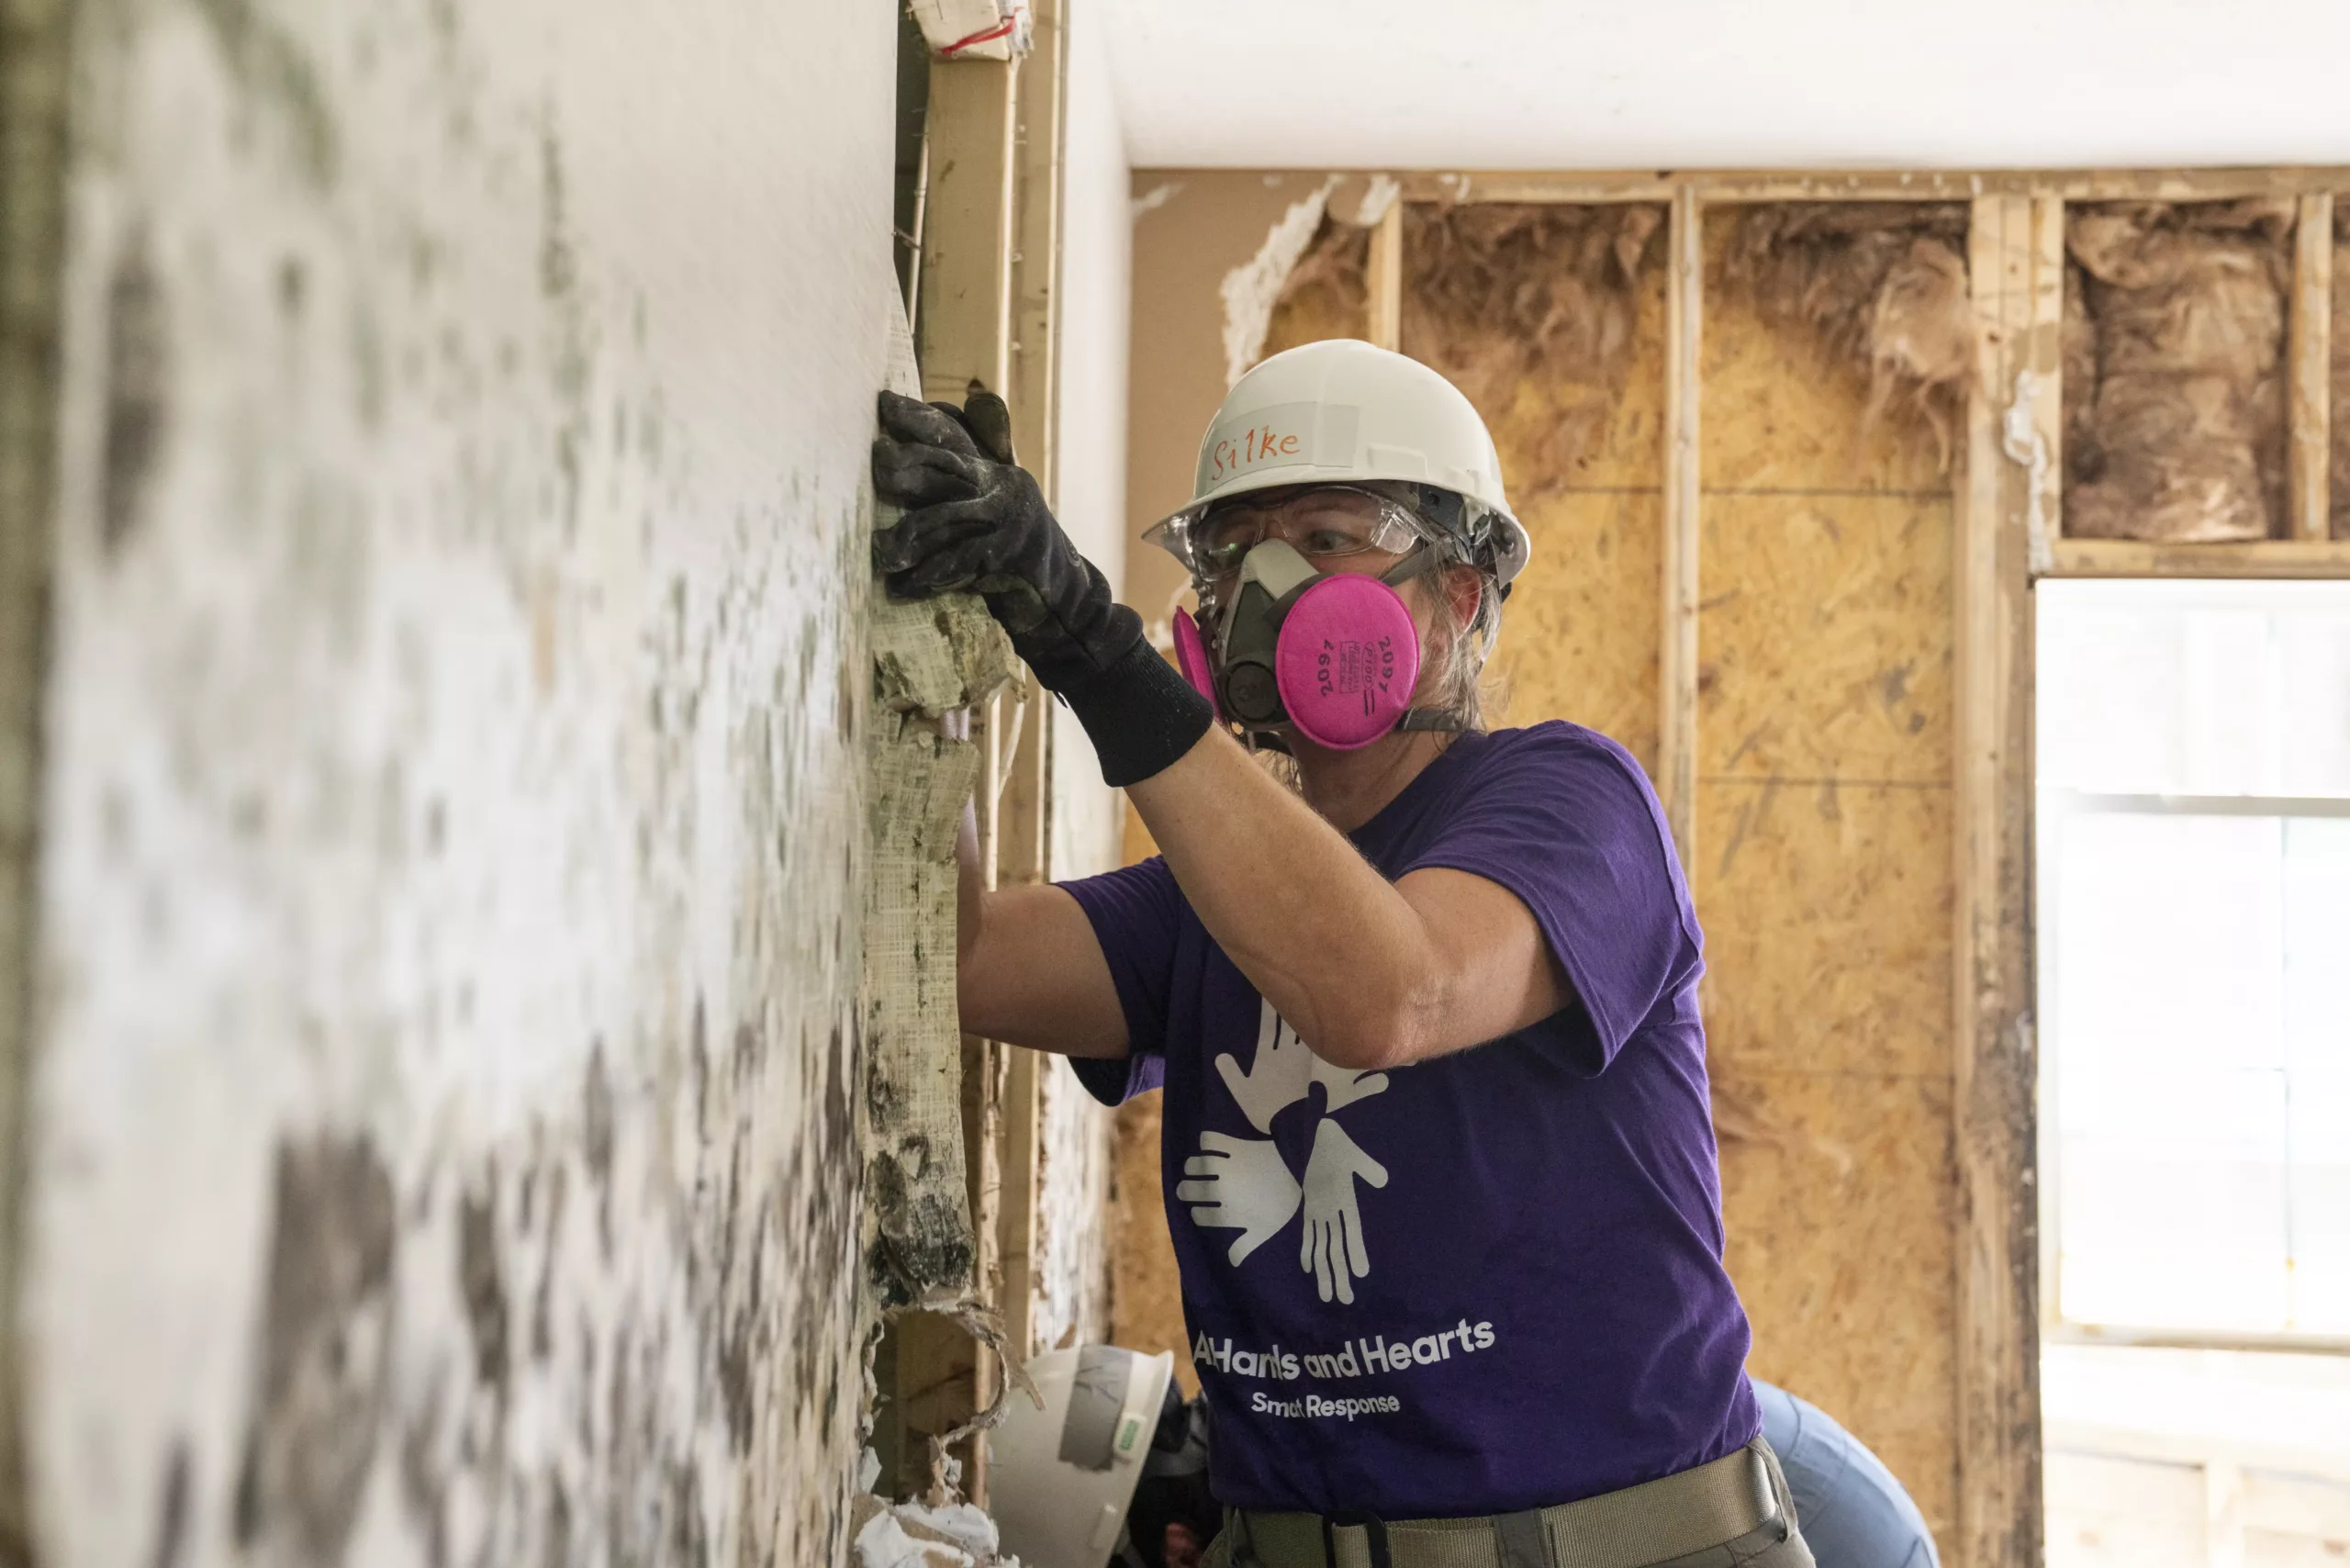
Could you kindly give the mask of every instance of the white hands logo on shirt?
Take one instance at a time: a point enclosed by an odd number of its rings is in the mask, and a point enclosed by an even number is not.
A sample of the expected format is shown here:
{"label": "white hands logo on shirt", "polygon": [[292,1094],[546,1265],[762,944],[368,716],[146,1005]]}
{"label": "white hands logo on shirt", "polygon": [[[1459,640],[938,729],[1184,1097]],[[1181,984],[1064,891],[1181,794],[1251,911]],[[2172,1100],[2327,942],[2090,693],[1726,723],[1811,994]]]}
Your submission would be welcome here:
{"label": "white hands logo on shirt", "polygon": [[1300,1267],[1315,1274],[1321,1299],[1327,1303],[1335,1293],[1341,1304],[1353,1304],[1352,1279],[1368,1276],[1370,1269],[1355,1189],[1358,1177],[1378,1189],[1388,1183],[1387,1169],[1363,1152],[1337,1121],[1326,1116],[1317,1126],[1303,1187],[1304,1231]]}
{"label": "white hands logo on shirt", "polygon": [[[1300,1269],[1315,1276],[1321,1300],[1353,1304],[1353,1280],[1369,1276],[1370,1267],[1355,1187],[1358,1179],[1384,1188],[1389,1175],[1333,1118],[1339,1110],[1387,1090],[1388,1075],[1339,1069],[1316,1056],[1265,1001],[1255,1051],[1246,1072],[1231,1053],[1219,1054],[1214,1064],[1237,1106],[1262,1137],[1249,1138],[1203,1131],[1201,1153],[1188,1159],[1175,1196],[1192,1206],[1192,1219],[1199,1227],[1240,1230],[1227,1255],[1236,1266],[1282,1229],[1303,1206],[1305,1221]],[[1324,1104],[1302,1184],[1290,1171],[1270,1136],[1274,1118],[1282,1110],[1305,1099],[1315,1082],[1324,1086]]]}
{"label": "white hands logo on shirt", "polygon": [[1300,1205],[1301,1191],[1271,1139],[1242,1138],[1211,1131],[1202,1134],[1202,1153],[1186,1160],[1185,1174],[1195,1179],[1178,1184],[1177,1198],[1193,1205],[1193,1223],[1206,1228],[1238,1228],[1242,1233],[1231,1245],[1228,1260],[1235,1266],[1286,1226]]}

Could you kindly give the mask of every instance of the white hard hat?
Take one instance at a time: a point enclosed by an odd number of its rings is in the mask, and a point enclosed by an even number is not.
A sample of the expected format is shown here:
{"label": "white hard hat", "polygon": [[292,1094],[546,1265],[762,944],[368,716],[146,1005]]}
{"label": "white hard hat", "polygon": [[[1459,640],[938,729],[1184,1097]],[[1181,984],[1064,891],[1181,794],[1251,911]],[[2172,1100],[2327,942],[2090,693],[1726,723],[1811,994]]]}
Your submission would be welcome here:
{"label": "white hard hat", "polygon": [[1531,542],[1507,504],[1493,436],[1466,396],[1438,372],[1408,357],[1358,340],[1329,340],[1302,345],[1268,358],[1245,374],[1225,398],[1201,445],[1192,500],[1147,535],[1170,546],[1191,521],[1214,502],[1255,490],[1312,483],[1392,483],[1432,487],[1461,497],[1466,542],[1490,543],[1493,569],[1505,585],[1527,565]]}
{"label": "white hard hat", "polygon": [[1093,1346],[1044,1353],[1027,1363],[1026,1371],[1044,1399],[1044,1409],[1017,1391],[1007,1399],[1005,1419],[989,1437],[989,1504],[1000,1530],[1002,1551],[1030,1568],[1102,1568],[1116,1549],[1174,1370],[1171,1352],[1150,1355],[1114,1347]]}

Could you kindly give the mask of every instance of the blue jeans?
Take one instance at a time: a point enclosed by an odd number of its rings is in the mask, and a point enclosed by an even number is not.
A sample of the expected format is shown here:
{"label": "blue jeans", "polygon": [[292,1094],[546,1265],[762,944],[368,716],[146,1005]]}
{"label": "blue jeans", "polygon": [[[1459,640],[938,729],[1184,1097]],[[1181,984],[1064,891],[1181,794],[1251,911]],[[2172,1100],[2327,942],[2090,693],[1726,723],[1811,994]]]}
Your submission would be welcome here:
{"label": "blue jeans", "polygon": [[1867,1448],[1818,1408],[1756,1378],[1752,1384],[1762,1409],[1764,1435],[1780,1460],[1802,1533],[1819,1568],[1939,1568],[1938,1551],[1919,1510],[1898,1481]]}

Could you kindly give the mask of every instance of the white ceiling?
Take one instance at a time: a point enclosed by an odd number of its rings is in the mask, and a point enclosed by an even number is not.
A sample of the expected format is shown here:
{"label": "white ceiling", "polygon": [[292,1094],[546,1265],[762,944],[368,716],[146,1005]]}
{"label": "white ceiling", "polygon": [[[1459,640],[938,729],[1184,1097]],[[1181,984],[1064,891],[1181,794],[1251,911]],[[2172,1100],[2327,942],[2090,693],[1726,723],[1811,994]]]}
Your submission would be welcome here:
{"label": "white ceiling", "polygon": [[1080,0],[1102,7],[1131,161],[1137,167],[1198,166],[1427,168],[1969,167],[2350,162],[2350,0]]}

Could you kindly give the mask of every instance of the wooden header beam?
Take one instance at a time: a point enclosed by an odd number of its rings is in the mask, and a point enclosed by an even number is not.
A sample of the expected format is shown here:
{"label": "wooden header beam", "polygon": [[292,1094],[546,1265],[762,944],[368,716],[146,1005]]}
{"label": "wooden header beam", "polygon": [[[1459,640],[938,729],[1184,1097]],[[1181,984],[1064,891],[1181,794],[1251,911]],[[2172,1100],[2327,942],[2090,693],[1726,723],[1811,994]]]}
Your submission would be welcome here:
{"label": "wooden header beam", "polygon": [[2188,170],[1909,171],[1798,172],[1786,171],[1423,172],[1397,175],[1406,200],[1443,203],[1481,202],[1597,204],[1616,202],[1668,202],[1682,189],[1693,190],[1703,203],[1724,204],[1799,201],[1968,201],[1989,196],[2048,196],[2069,201],[2138,200],[2216,200],[2265,196],[2290,197],[2350,189],[2350,166]]}

